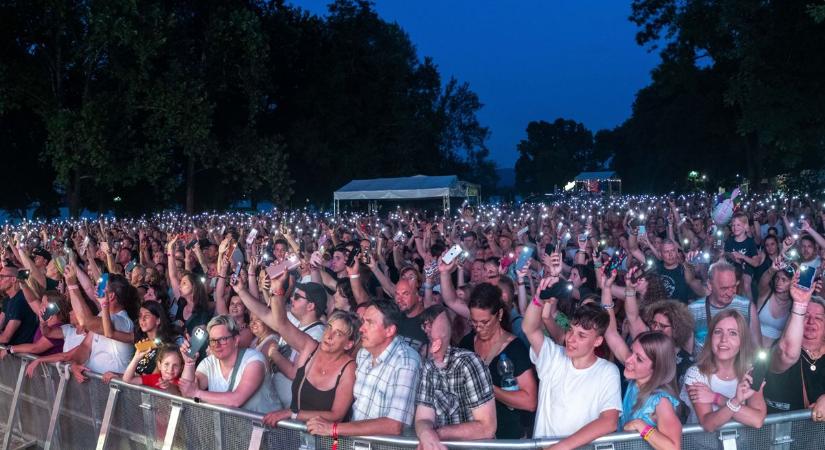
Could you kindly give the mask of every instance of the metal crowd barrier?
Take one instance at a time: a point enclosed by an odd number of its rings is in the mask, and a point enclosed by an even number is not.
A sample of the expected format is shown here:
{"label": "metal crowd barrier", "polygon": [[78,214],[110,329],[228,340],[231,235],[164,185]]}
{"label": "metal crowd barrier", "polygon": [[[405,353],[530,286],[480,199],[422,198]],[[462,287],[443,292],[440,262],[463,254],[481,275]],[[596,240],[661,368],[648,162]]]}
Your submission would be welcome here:
{"label": "metal crowd barrier", "polygon": [[[4,420],[0,411],[0,432],[3,437],[1,450],[29,448],[58,449],[216,449],[260,450],[258,449],[330,450],[332,442],[329,438],[311,436],[301,422],[285,421],[276,429],[262,426],[262,415],[243,410],[199,403],[150,388],[130,385],[117,380],[105,385],[98,374],[87,374],[91,380],[81,384],[72,379],[66,364],[41,364],[33,378],[25,377],[26,366],[34,358],[27,355],[10,355],[0,362],[0,410],[9,412]],[[809,410],[788,413],[769,416],[761,429],[755,429],[728,422],[718,433],[706,433],[698,425],[684,426],[682,449],[763,449],[780,450],[825,448],[825,424],[811,422]],[[416,437],[373,436],[339,439],[340,450],[391,450],[416,448]],[[546,447],[558,441],[553,439],[448,442],[447,446],[452,449],[533,449]],[[635,433],[616,433],[601,438],[584,448],[591,450],[638,450],[651,448]]]}

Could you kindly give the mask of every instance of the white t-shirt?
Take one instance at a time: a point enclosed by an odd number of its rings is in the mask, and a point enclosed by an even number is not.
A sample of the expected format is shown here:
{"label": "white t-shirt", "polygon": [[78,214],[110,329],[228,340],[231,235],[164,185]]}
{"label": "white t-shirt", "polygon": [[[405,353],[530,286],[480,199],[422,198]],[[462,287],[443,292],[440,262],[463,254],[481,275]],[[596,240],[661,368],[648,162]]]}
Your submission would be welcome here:
{"label": "white t-shirt", "polygon": [[[738,379],[726,381],[713,374],[709,378],[700,372],[699,367],[695,365],[688,368],[685,374],[684,381],[679,397],[681,401],[688,406],[690,412],[687,421],[688,424],[692,424],[699,423],[698,417],[696,413],[687,391],[687,386],[691,384],[698,383],[709,386],[712,391],[720,394],[728,398],[732,398],[735,396],[737,387],[739,383]],[[712,404],[712,411],[716,411],[721,408],[714,404]]]}
{"label": "white t-shirt", "polygon": [[[219,361],[212,355],[205,358],[198,366],[196,371],[206,376],[208,381],[208,391],[222,393],[235,391],[242,380],[244,372],[247,366],[254,362],[259,362],[264,365],[266,364],[266,359],[261,353],[254,349],[247,348],[244,352],[241,362],[232,387],[230,388],[229,383],[231,376],[231,370],[225,379],[221,371]],[[269,383],[263,382],[257,390],[244,404],[242,408],[259,413],[266,413],[276,409],[280,409],[282,407],[273,399]]]}
{"label": "white t-shirt", "polygon": [[[134,353],[134,344],[121,342],[96,333],[92,333],[92,342],[90,356],[86,364],[87,368],[100,374],[110,371],[118,373],[123,373],[127,367]],[[124,332],[128,333],[133,331],[134,324],[124,309],[119,312],[109,316],[116,331]]]}
{"label": "white t-shirt", "polygon": [[602,412],[609,410],[622,411],[622,403],[619,373],[615,365],[601,358],[597,358],[596,363],[585,369],[576,369],[567,355],[564,348],[556,344],[546,336],[540,352],[537,356],[531,346],[530,353],[531,361],[535,364],[539,380],[539,390],[537,412],[534,433],[534,438],[563,437],[571,435],[589,423],[597,419]]}
{"label": "white t-shirt", "polygon": [[[281,404],[288,406],[291,404],[292,394],[292,379],[287,378],[282,372],[278,371],[273,374],[274,383],[278,398]],[[316,341],[320,342],[325,329],[325,324],[317,322],[306,327],[301,327],[297,319],[289,313],[288,317],[293,324],[310,336]],[[294,362],[298,356],[298,352],[290,348],[289,361]],[[279,342],[279,346],[287,344],[282,337]]]}
{"label": "white t-shirt", "polygon": [[60,327],[63,334],[63,353],[67,352],[73,349],[82,343],[86,335],[77,333],[77,329],[71,324],[64,324]]}

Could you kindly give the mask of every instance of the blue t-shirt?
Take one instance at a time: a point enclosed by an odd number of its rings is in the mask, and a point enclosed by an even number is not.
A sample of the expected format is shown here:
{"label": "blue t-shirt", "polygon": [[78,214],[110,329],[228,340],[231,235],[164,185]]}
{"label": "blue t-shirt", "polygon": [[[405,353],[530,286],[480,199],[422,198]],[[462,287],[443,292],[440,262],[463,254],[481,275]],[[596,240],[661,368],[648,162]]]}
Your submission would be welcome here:
{"label": "blue t-shirt", "polygon": [[625,424],[636,419],[640,419],[650,426],[656,427],[657,425],[653,418],[656,409],[659,403],[662,399],[666,399],[671,402],[675,411],[680,402],[676,397],[661,390],[657,390],[650,394],[640,407],[633,409],[638,396],[639,390],[635,380],[629,384],[624,396],[622,408],[622,412],[619,423],[618,430],[622,431]]}

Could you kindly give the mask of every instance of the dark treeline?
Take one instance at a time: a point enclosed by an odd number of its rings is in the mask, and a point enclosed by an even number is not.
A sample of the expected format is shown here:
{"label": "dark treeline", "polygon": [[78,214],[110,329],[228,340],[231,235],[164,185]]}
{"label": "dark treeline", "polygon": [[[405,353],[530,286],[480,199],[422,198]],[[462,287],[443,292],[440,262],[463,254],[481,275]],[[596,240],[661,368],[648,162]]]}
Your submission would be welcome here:
{"label": "dark treeline", "polygon": [[753,188],[779,174],[788,174],[786,181],[801,190],[819,184],[810,173],[822,170],[825,153],[825,4],[820,0],[794,0],[759,2],[745,0],[682,1],[672,0],[634,0],[630,20],[638,26],[637,43],[661,54],[661,62],[652,74],[652,83],[637,93],[630,119],[614,129],[593,133],[580,123],[563,119],[531,122],[527,128],[527,138],[518,145],[520,157],[516,165],[517,189],[523,192],[542,192],[571,179],[579,171],[596,169],[606,161],[620,174],[626,192],[661,192],[699,187],[687,179],[691,170],[708,176],[706,187],[737,184],[747,177]]}
{"label": "dark treeline", "polygon": [[496,182],[485,141],[490,131],[475,118],[482,104],[467,84],[454,79],[443,80],[434,61],[419,58],[408,36],[398,25],[380,20],[369,1],[340,0],[330,4],[328,16],[319,17],[277,1],[57,1],[35,2],[0,1],[0,147],[4,163],[4,190],[0,207],[20,213],[38,201],[44,214],[65,203],[73,214],[82,208],[137,213],[183,204],[189,212],[225,207],[239,198],[297,206],[330,201],[332,191],[354,177],[457,173],[490,188]]}

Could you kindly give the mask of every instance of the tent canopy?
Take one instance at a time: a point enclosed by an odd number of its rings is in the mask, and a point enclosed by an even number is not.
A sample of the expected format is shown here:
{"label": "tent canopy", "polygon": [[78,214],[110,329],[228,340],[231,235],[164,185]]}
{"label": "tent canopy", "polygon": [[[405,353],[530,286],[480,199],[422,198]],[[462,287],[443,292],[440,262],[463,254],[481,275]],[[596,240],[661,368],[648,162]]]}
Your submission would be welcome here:
{"label": "tent canopy", "polygon": [[579,181],[602,180],[609,180],[617,178],[617,173],[614,171],[601,171],[599,172],[582,172],[577,175],[574,179],[574,181]]}
{"label": "tent canopy", "polygon": [[353,180],[334,193],[334,200],[379,200],[402,199],[419,199],[441,197],[464,197],[475,194],[467,190],[477,190],[477,185],[461,181],[455,175],[439,176],[433,176],[415,175],[417,176],[394,178],[382,178],[362,180]]}

